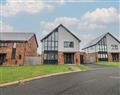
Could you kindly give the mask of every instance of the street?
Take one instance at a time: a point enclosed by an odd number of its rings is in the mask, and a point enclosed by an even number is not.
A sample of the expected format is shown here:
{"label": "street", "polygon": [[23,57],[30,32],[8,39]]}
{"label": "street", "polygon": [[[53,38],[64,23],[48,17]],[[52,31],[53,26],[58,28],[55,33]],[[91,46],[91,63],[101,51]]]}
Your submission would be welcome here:
{"label": "street", "polygon": [[88,66],[92,67],[96,70],[93,70],[81,72],[67,74],[54,76],[46,78],[44,78],[27,82],[25,84],[21,85],[13,85],[1,88],[0,89],[0,95],[120,95],[120,69],[115,67],[107,67],[96,65],[89,64]]}

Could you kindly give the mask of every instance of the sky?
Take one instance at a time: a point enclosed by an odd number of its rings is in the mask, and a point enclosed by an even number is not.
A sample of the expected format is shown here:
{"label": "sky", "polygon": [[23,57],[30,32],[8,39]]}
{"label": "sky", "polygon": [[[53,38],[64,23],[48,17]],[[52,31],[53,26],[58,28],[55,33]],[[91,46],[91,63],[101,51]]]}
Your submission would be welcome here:
{"label": "sky", "polygon": [[0,32],[33,32],[36,34],[38,43],[39,44],[38,51],[39,55],[41,52],[41,45],[40,40],[60,24],[62,24],[78,37],[82,41],[80,45],[81,50],[88,42],[104,33],[110,32],[112,34],[117,38],[119,39],[120,37],[119,23],[120,19],[120,12],[119,8],[120,2],[119,0],[1,0],[0,3]]}

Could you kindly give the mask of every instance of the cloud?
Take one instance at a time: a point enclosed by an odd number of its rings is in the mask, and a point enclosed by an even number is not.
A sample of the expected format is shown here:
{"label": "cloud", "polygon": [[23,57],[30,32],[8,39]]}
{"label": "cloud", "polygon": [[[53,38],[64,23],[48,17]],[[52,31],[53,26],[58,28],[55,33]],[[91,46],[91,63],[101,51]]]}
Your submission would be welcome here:
{"label": "cloud", "polygon": [[102,23],[106,24],[114,22],[118,20],[119,19],[119,15],[116,8],[112,7],[108,8],[98,8],[95,10],[91,12],[89,11],[83,15],[82,20],[93,23]]}
{"label": "cloud", "polygon": [[[29,0],[7,0],[6,3],[7,4],[2,5],[0,8],[0,12],[1,16],[7,17],[14,16],[22,12],[29,13],[29,14],[46,13],[52,12],[56,6],[55,3],[49,2],[51,3],[47,2],[44,2],[44,0],[38,1],[40,0],[31,0],[33,1]],[[64,2],[61,0],[59,0],[60,4]]]}
{"label": "cloud", "polygon": [[0,32],[13,32],[14,31],[14,27],[11,26],[7,24],[0,23]]}
{"label": "cloud", "polygon": [[85,30],[89,29],[93,29],[91,30],[96,29],[105,29],[106,26],[99,24],[91,23],[85,22],[81,22],[83,23],[79,23],[78,28],[81,29],[87,29]]}
{"label": "cloud", "polygon": [[64,0],[67,2],[95,2],[99,0],[97,0]]}
{"label": "cloud", "polygon": [[102,29],[100,28],[104,29],[105,27],[105,25],[95,23],[91,23],[84,21],[83,21],[80,19],[78,19],[74,17],[58,17],[56,18],[52,21],[41,21],[40,24],[41,29],[43,29],[45,31],[51,31],[60,24],[62,24],[68,27],[77,27],[80,31],[80,29],[84,30],[82,29],[93,29],[91,30],[96,29]]}
{"label": "cloud", "polygon": [[47,22],[43,21],[40,22],[40,25],[42,29],[50,30],[54,28],[60,24],[62,24],[66,26],[73,26],[78,25],[79,21],[79,19],[72,17],[58,17],[56,18],[55,19],[55,20],[51,22]]}

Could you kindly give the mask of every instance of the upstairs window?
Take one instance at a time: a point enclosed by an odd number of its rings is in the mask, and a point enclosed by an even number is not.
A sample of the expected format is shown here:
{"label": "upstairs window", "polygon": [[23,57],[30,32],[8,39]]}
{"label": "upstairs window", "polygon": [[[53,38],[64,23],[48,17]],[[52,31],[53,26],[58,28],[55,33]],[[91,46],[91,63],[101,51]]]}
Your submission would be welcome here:
{"label": "upstairs window", "polygon": [[0,47],[7,47],[8,43],[7,45],[7,42],[0,42]]}
{"label": "upstairs window", "polygon": [[118,45],[111,45],[111,49],[114,50],[118,50]]}
{"label": "upstairs window", "polygon": [[64,43],[64,47],[67,48],[73,48],[74,46],[74,42],[65,41]]}

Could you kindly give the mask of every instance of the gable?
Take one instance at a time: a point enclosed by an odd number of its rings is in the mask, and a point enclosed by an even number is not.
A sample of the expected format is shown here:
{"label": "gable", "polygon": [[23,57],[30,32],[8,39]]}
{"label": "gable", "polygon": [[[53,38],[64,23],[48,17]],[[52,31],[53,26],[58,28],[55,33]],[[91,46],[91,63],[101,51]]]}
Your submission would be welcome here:
{"label": "gable", "polygon": [[43,38],[42,37],[41,42],[50,35],[55,31],[58,30],[59,27],[65,28],[63,29],[67,31],[64,32],[68,32],[70,34],[80,42],[82,41],[70,31],[65,27],[61,24],[57,27],[47,35]]}
{"label": "gable", "polygon": [[[107,36],[106,34],[107,41],[108,51],[111,52],[118,52],[120,49],[120,42],[117,40],[115,40],[117,39],[112,36],[108,34]],[[112,45],[117,45],[118,46],[118,50],[112,50],[111,44]]]}
{"label": "gable", "polygon": [[[60,26],[58,29],[58,33],[59,37],[58,40],[59,38],[59,43],[58,47],[59,45],[58,50],[61,51],[66,52],[70,52],[73,51],[71,52],[79,51],[79,49],[80,45],[79,47],[80,43],[79,40],[74,37],[75,36],[71,35],[72,34],[68,32],[64,27]],[[64,47],[64,43],[65,41],[72,42],[74,42],[74,48],[66,48]]]}

